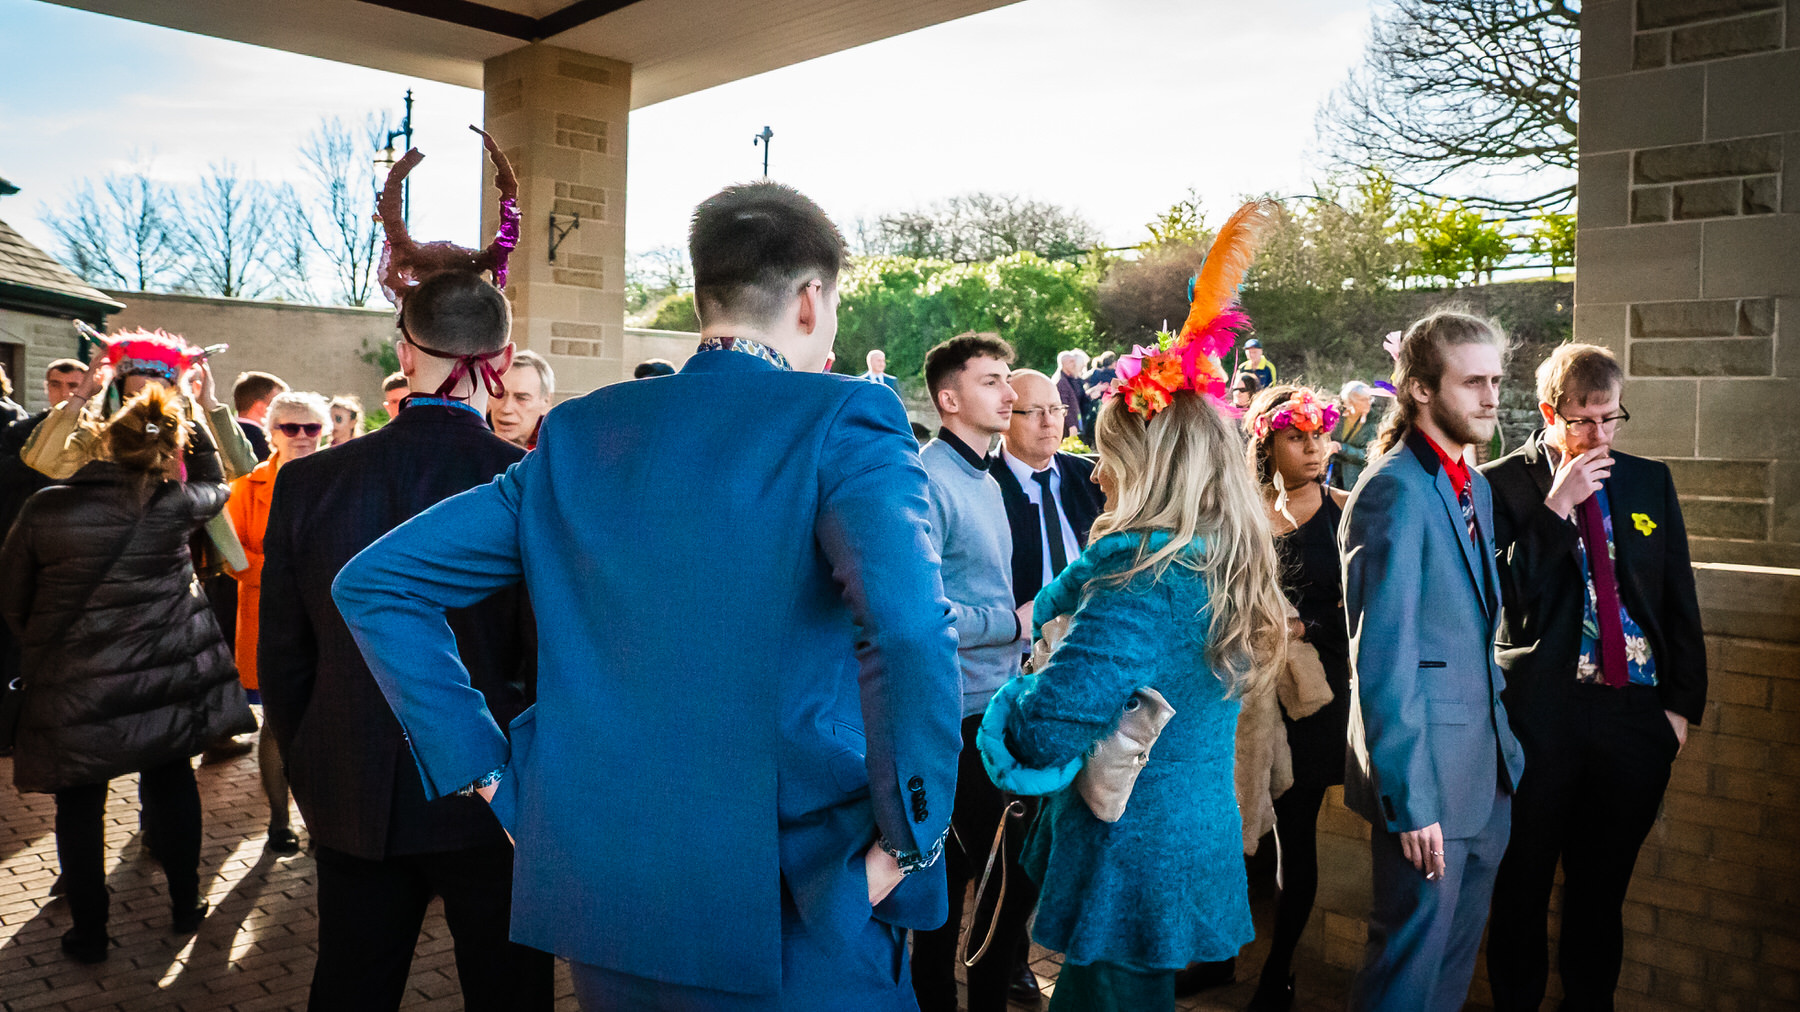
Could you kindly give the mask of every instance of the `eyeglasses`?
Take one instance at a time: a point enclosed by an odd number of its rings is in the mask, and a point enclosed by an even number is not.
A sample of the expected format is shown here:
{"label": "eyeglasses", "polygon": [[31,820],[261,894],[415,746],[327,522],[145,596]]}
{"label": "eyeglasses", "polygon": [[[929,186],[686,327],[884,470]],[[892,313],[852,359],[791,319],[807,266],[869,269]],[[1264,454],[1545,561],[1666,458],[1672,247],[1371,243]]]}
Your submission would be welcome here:
{"label": "eyeglasses", "polygon": [[279,423],[273,426],[284,435],[290,438],[301,436],[316,437],[322,432],[323,426],[319,423]]}
{"label": "eyeglasses", "polygon": [[1066,416],[1068,408],[1064,405],[1059,405],[1022,409],[1013,408],[1011,412],[1012,416],[1025,418],[1030,423],[1038,423],[1046,417],[1054,419],[1060,419]]}
{"label": "eyeglasses", "polygon": [[1602,427],[1608,430],[1614,429],[1619,425],[1629,421],[1631,416],[1627,410],[1621,405],[1619,413],[1598,419],[1572,419],[1553,409],[1553,413],[1563,424],[1570,433],[1591,433]]}

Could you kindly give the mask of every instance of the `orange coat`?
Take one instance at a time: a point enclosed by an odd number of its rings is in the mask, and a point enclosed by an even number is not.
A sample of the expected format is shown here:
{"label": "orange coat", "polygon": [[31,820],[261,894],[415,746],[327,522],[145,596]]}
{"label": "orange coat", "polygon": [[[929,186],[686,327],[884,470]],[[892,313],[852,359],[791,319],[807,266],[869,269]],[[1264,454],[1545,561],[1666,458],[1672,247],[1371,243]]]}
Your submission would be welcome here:
{"label": "orange coat", "polygon": [[236,661],[243,687],[250,690],[258,689],[257,657],[260,591],[264,557],[263,546],[279,459],[273,458],[258,464],[251,472],[232,481],[227,512],[249,560],[246,569],[231,574],[239,583],[236,623]]}

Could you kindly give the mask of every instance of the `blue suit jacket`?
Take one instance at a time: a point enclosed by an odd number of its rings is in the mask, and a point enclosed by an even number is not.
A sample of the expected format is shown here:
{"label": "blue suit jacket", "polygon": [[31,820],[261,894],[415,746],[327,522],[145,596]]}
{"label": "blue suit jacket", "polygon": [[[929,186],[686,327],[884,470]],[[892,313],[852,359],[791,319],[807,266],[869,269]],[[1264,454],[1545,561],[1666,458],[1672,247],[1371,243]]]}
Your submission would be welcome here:
{"label": "blue suit jacket", "polygon": [[1340,531],[1345,603],[1351,641],[1352,687],[1345,802],[1374,825],[1396,834],[1440,823],[1446,839],[1476,836],[1489,820],[1497,786],[1511,792],[1523,773],[1524,759],[1500,699],[1504,681],[1493,650],[1501,602],[1492,549],[1493,505],[1489,483],[1477,472],[1470,478],[1481,544],[1470,541],[1453,486],[1425,437],[1416,430],[1367,469],[1347,503]]}
{"label": "blue suit jacket", "polygon": [[[449,499],[392,532],[346,565],[333,590],[342,612],[409,736],[427,793],[441,796],[507,764],[493,807],[516,841],[512,938],[574,960],[673,984],[761,994],[779,990],[784,892],[814,938],[829,948],[860,936],[872,915],[899,927],[936,928],[947,914],[942,863],[910,877],[872,913],[861,856],[879,833],[899,850],[932,848],[948,829],[960,740],[960,685],[950,613],[926,529],[926,478],[900,401],[885,389],[846,377],[783,371],[746,353],[697,353],[677,375],[614,385],[559,406],[546,418],[535,450],[492,484]],[[523,578],[537,610],[540,652],[537,704],[512,723],[511,749],[461,667],[443,613]]]}

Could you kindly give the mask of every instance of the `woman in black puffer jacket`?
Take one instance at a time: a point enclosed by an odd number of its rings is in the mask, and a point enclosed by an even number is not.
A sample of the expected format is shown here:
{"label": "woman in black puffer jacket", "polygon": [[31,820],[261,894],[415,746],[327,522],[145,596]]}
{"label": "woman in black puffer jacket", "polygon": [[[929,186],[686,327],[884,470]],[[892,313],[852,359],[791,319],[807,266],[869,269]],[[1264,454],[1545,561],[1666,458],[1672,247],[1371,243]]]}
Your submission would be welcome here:
{"label": "woman in black puffer jacket", "polygon": [[103,812],[110,778],[139,772],[147,850],[160,862],[168,882],[177,933],[192,933],[206,912],[197,881],[202,816],[190,758],[221,737],[255,730],[226,642],[195,576],[188,545],[193,532],[223,508],[228,494],[215,453],[188,455],[186,481],[178,481],[187,434],[176,396],[153,383],[116,413],[100,435],[105,457],[30,497],[0,549],[0,611],[23,643],[24,700],[14,758],[15,784],[20,791],[55,794],[58,856],[75,926],[62,937],[64,951],[86,963],[106,959],[109,897],[104,877]]}

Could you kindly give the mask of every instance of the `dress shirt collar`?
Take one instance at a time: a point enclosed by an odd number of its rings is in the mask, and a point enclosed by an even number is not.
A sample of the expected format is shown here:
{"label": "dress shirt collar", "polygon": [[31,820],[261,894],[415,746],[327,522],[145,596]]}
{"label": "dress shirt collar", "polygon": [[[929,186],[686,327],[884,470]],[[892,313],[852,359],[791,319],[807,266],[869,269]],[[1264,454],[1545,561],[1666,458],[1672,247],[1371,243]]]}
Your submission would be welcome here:
{"label": "dress shirt collar", "polygon": [[1454,457],[1421,429],[1420,434],[1438,457],[1450,480],[1455,493],[1460,497],[1470,482],[1470,472],[1468,466],[1459,456]]}
{"label": "dress shirt collar", "polygon": [[948,445],[972,467],[980,471],[987,471],[991,460],[984,455],[978,453],[959,437],[944,427],[940,427],[936,437]]}
{"label": "dress shirt collar", "polygon": [[[1010,452],[1002,441],[999,452],[1001,458],[1017,479],[1022,488],[1034,485],[1036,470]],[[1060,470],[1054,455],[1045,469],[1053,475],[1053,480],[1060,480]]]}

